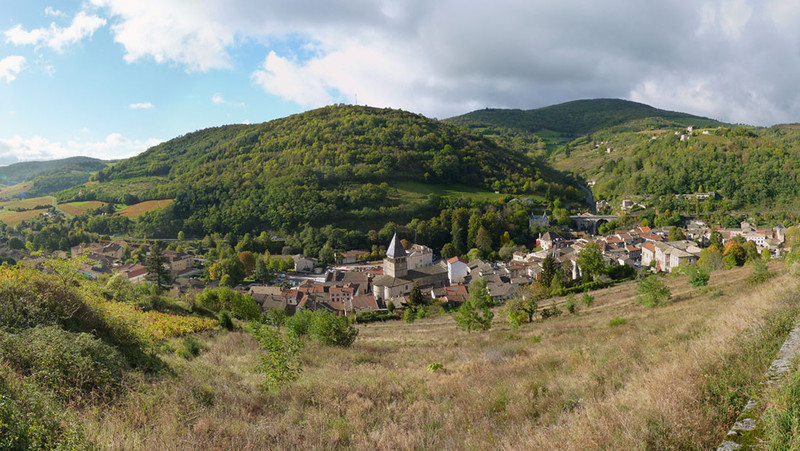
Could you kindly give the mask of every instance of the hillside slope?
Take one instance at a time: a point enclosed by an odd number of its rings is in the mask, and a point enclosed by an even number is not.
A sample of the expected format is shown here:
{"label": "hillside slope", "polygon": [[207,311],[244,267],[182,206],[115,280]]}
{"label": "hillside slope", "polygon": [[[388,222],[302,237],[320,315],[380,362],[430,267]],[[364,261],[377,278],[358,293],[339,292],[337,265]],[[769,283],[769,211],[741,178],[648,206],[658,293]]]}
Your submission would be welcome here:
{"label": "hillside slope", "polygon": [[68,167],[75,169],[81,169],[90,172],[95,172],[106,166],[107,162],[94,158],[78,156],[58,160],[44,161],[33,161],[16,163],[8,166],[0,167],[0,184],[7,186],[13,185],[24,182],[44,173]]}
{"label": "hillside slope", "polygon": [[262,124],[222,126],[191,133],[153,147],[144,153],[103,170],[97,176],[97,182],[59,193],[60,201],[91,200],[131,203],[136,200],[175,198],[167,213],[174,226],[195,234],[232,231],[239,233],[261,230],[287,230],[301,225],[345,224],[362,229],[367,220],[408,220],[419,214],[438,214],[438,201],[434,195],[427,204],[411,205],[395,190],[396,185],[411,182],[437,187],[459,185],[490,192],[557,196],[564,193],[580,198],[553,169],[469,131],[415,114],[396,110],[349,106],[330,106]]}
{"label": "hillside slope", "polygon": [[691,125],[707,127],[716,127],[724,124],[716,120],[684,113],[662,110],[640,103],[618,99],[591,99],[573,101],[532,110],[504,109],[486,109],[447,119],[446,122],[461,126],[486,132],[496,132],[504,129],[523,134],[534,135],[546,141],[554,142],[572,139],[590,134],[596,131],[625,124],[637,120],[648,119],[686,126]]}

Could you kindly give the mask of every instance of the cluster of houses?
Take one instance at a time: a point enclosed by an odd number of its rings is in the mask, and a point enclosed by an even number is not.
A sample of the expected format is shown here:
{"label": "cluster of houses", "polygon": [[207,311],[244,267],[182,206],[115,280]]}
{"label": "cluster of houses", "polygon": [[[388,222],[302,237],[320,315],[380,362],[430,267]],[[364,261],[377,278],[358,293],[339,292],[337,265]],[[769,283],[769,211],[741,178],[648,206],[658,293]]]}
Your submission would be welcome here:
{"label": "cluster of houses", "polygon": [[[548,231],[537,240],[537,250],[530,252],[516,252],[509,262],[490,263],[480,260],[468,262],[459,257],[436,259],[431,248],[416,243],[405,249],[395,234],[389,244],[382,265],[358,264],[369,252],[357,250],[342,252],[338,258],[346,267],[332,269],[321,275],[317,260],[299,255],[292,256],[295,273],[306,275],[295,279],[293,284],[283,283],[279,286],[250,285],[238,289],[250,295],[266,310],[278,308],[290,315],[299,309],[325,310],[338,314],[355,314],[386,309],[392,305],[402,308],[415,285],[426,296],[448,305],[458,305],[467,299],[469,282],[479,278],[486,280],[489,293],[495,300],[501,301],[513,295],[517,289],[539,278],[544,260],[549,256],[553,257],[567,276],[577,279],[582,277],[577,257],[585,246],[595,242],[607,264],[651,268],[655,271],[671,272],[678,267],[696,262],[714,231],[720,232],[724,243],[738,236],[754,243],[759,251],[766,249],[775,256],[781,255],[785,230],[783,226],[767,229],[758,228],[745,221],[736,229],[713,228],[695,220],[682,230],[687,240],[669,241],[669,228],[638,227],[628,230],[618,230],[605,236],[593,236],[583,233],[576,238],[564,232]],[[71,256],[87,256],[80,268],[88,277],[97,278],[104,274],[118,274],[135,284],[143,282],[148,273],[144,264],[124,262],[126,242],[115,241],[106,244],[92,243],[72,247]],[[198,292],[214,284],[207,284],[196,277],[203,271],[203,258],[166,249],[163,253],[165,267],[169,269],[175,293]],[[541,226],[550,225],[547,216],[532,215],[529,222]],[[18,257],[21,252],[0,247],[0,252]]]}

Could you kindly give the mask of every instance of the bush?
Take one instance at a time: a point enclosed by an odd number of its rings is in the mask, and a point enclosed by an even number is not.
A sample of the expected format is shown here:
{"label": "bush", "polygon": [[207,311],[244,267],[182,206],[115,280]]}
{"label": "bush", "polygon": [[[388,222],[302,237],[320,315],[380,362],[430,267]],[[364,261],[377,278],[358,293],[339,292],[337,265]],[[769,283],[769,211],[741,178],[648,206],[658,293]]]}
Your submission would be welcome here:
{"label": "bush", "polygon": [[588,293],[584,293],[581,299],[581,302],[587,307],[591,307],[589,306],[593,305],[594,300],[594,297]]}
{"label": "bush", "polygon": [[250,296],[225,287],[214,289],[206,289],[196,297],[196,303],[201,307],[217,313],[223,310],[229,310],[234,317],[247,321],[260,319],[261,315],[261,308],[255,300]]}
{"label": "bush", "polygon": [[301,348],[300,342],[292,332],[284,336],[277,330],[267,327],[261,327],[256,334],[265,353],[262,357],[258,369],[265,374],[265,388],[271,390],[287,384],[295,380],[301,372],[300,363],[298,358]]}
{"label": "bush", "polygon": [[370,312],[361,312],[356,315],[356,322],[361,323],[365,323],[379,321],[383,322],[388,320],[399,319],[396,315],[392,313]]}
{"label": "bush", "polygon": [[769,270],[766,264],[763,260],[756,260],[754,265],[753,272],[746,279],[747,283],[751,285],[757,285],[762,283],[768,280],[773,277],[773,274],[769,272]]}
{"label": "bush", "polygon": [[0,359],[6,362],[15,370],[52,391],[64,399],[77,395],[107,395],[120,385],[124,371],[128,366],[118,351],[90,334],[68,332],[57,326],[38,326],[16,334],[0,332]]}
{"label": "bush", "polygon": [[577,311],[574,296],[572,293],[567,296],[566,303],[565,305],[567,310],[570,314],[575,314]]}
{"label": "bush", "polygon": [[33,385],[17,379],[13,374],[9,376],[5,367],[0,364],[0,449],[7,450],[48,449],[82,449],[81,443],[83,439],[78,423],[68,416],[68,411],[52,400]]}
{"label": "bush", "polygon": [[288,329],[297,336],[306,335],[308,332],[311,321],[312,312],[310,310],[303,309],[299,310],[285,321]]}
{"label": "bush", "polygon": [[413,323],[417,316],[415,311],[411,308],[406,308],[403,313],[403,320],[408,323]]}
{"label": "bush", "polygon": [[309,327],[309,334],[322,343],[328,345],[348,347],[355,341],[359,331],[355,327],[351,325],[349,319],[344,316],[337,316],[323,310],[318,310],[313,313]]}
{"label": "bush", "polygon": [[540,313],[542,318],[545,319],[552,317],[560,316],[563,312],[557,306],[554,299],[550,308],[543,308]]}
{"label": "bush", "polygon": [[700,268],[696,266],[688,266],[686,270],[689,278],[689,282],[691,286],[696,288],[700,287],[707,286],[710,278],[709,272],[704,269]]}
{"label": "bush", "polygon": [[234,325],[231,317],[229,313],[225,310],[219,313],[218,319],[219,325],[223,328],[230,331],[234,329]]}
{"label": "bush", "polygon": [[203,351],[207,349],[207,346],[201,341],[195,337],[191,336],[186,336],[181,341],[181,347],[177,350],[177,354],[181,357],[188,360],[199,355]]}
{"label": "bush", "polygon": [[671,291],[657,275],[650,275],[645,278],[640,280],[637,286],[638,295],[636,301],[641,305],[649,308],[665,304],[671,297]]}
{"label": "bush", "polygon": [[609,326],[613,327],[618,326],[625,324],[626,324],[627,320],[624,318],[618,317],[616,317],[609,321]]}
{"label": "bush", "polygon": [[427,370],[429,373],[433,373],[443,368],[443,364],[439,362],[433,362],[427,366]]}

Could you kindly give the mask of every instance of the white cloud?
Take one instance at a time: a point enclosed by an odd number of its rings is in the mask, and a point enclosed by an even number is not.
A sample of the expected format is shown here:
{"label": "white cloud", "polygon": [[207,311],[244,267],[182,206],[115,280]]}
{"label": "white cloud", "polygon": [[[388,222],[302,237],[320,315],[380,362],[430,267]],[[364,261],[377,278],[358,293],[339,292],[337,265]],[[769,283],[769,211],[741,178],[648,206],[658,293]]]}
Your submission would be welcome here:
{"label": "white cloud", "polygon": [[143,102],[141,103],[133,103],[128,106],[128,108],[133,109],[150,109],[155,108],[153,104],[149,102]]}
{"label": "white cloud", "polygon": [[62,16],[65,14],[59,10],[57,10],[50,6],[47,6],[44,11],[45,15],[59,17],[57,16]]}
{"label": "white cloud", "polygon": [[113,132],[102,141],[87,141],[71,140],[65,143],[51,141],[46,138],[37,136],[27,139],[17,136],[10,138],[0,138],[0,161],[6,162],[59,159],[74,156],[87,156],[104,159],[127,158],[138,154],[162,141],[157,139],[133,140]]}
{"label": "white cloud", "polygon": [[211,99],[212,103],[216,105],[228,105],[241,108],[247,105],[243,102],[231,102],[226,100],[219,94],[214,94]]}
{"label": "white cloud", "polygon": [[42,28],[26,30],[19,24],[5,31],[6,42],[12,43],[15,45],[32,45],[39,46],[44,45],[58,52],[62,52],[64,47],[78,42],[85,38],[90,36],[99,28],[106,24],[106,20],[95,15],[90,15],[85,12],[81,11],[73,19],[71,23],[68,27],[60,27],[53,23],[50,24],[49,28]]}
{"label": "white cloud", "polygon": [[358,98],[361,103],[402,108],[442,117],[488,106],[531,108],[579,98],[606,97],[632,98],[662,107],[679,107],[695,114],[713,115],[724,120],[756,122],[795,120],[800,116],[800,93],[796,89],[796,74],[800,72],[800,8],[791,0],[672,0],[661,2],[614,0],[607,2],[528,0],[499,0],[492,2],[453,0],[347,0],[339,2],[260,0],[138,0],[90,0],[109,15],[115,41],[124,46],[126,61],[150,60],[181,65],[191,72],[231,68],[235,62],[233,50],[240,44],[265,47],[262,63],[251,71],[251,80],[269,93],[304,106],[316,106]]}
{"label": "white cloud", "polygon": [[0,60],[0,80],[5,80],[6,82],[10,82],[16,79],[16,75],[20,73],[25,62],[26,58],[22,56],[17,56],[11,55]]}

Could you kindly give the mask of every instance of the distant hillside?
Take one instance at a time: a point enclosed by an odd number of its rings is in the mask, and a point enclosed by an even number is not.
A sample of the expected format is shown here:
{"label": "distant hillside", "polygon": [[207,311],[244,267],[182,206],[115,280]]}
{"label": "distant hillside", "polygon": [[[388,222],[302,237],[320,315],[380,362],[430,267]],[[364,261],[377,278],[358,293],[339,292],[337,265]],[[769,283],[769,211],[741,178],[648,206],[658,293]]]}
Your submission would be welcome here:
{"label": "distant hillside", "polygon": [[330,224],[363,228],[390,220],[408,220],[419,215],[437,215],[440,195],[429,194],[428,201],[410,202],[403,188],[413,181],[412,190],[420,193],[422,184],[431,186],[431,193],[444,192],[447,186],[459,186],[488,193],[496,192],[545,196],[581,197],[555,170],[472,132],[419,115],[396,110],[349,106],[330,106],[262,124],[222,126],[191,133],[153,147],[142,154],[100,171],[96,183],[73,188],[58,195],[60,201],[97,200],[129,203],[153,199],[176,199],[163,213],[173,234],[179,227],[191,234],[232,231],[238,233],[260,230],[290,230],[304,224],[319,226]]}
{"label": "distant hillside", "polygon": [[561,143],[605,129],[634,121],[651,118],[674,125],[713,127],[725,125],[716,120],[684,113],[662,110],[640,103],[617,99],[594,99],[574,101],[532,110],[506,109],[488,109],[480,110],[444,120],[446,122],[475,130],[488,135],[507,135],[509,131],[522,134],[530,142],[536,142],[537,138],[547,143]]}
{"label": "distant hillside", "polygon": [[79,156],[81,157],[72,157],[58,160],[22,162],[13,164],[8,166],[0,167],[0,185],[10,186],[27,181],[45,172],[56,170],[69,166],[76,170],[95,172],[106,166],[107,162],[94,158]]}

